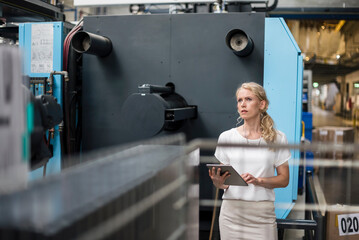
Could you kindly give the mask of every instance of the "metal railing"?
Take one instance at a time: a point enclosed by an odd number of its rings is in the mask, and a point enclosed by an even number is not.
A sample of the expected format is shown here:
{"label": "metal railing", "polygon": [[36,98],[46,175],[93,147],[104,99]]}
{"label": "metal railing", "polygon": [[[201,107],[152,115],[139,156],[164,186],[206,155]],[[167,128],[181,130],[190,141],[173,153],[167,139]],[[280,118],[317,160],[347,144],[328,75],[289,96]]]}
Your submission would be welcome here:
{"label": "metal railing", "polygon": [[[306,209],[305,214],[305,220],[287,219],[277,219],[278,237],[279,240],[283,240],[285,229],[301,229],[305,232],[304,236],[304,240],[310,240],[314,239],[316,240],[320,240],[324,239],[325,234],[324,230],[325,216],[322,215],[317,207],[313,209]],[[306,178],[305,204],[310,204],[314,206],[318,206],[319,204],[316,192],[313,181],[313,176],[311,171],[307,171]]]}

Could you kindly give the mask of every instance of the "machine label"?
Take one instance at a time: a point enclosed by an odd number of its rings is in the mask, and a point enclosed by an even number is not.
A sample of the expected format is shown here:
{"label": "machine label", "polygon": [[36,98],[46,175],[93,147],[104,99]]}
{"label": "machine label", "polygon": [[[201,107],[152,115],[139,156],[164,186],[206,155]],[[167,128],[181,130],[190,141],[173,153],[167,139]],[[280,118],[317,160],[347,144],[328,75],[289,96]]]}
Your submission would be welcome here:
{"label": "machine label", "polygon": [[31,73],[50,73],[53,69],[53,24],[33,24],[31,32]]}
{"label": "machine label", "polygon": [[339,235],[341,236],[348,235],[352,235],[359,234],[359,220],[358,222],[359,217],[359,213],[354,213],[356,214],[346,214],[338,215],[338,221]]}

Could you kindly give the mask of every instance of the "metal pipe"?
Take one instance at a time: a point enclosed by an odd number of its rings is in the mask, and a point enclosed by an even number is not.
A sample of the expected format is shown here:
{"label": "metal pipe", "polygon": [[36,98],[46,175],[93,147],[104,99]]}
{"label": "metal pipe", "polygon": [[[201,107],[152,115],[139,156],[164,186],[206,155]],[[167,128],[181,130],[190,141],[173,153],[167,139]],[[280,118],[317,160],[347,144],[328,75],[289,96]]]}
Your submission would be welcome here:
{"label": "metal pipe", "polygon": [[64,80],[67,81],[69,81],[68,72],[66,71],[54,71],[50,72],[50,77],[48,78],[52,78],[54,74],[55,75],[62,75],[64,76]]}
{"label": "metal pipe", "polygon": [[255,7],[254,6],[253,11],[258,12],[269,12],[275,10],[277,6],[278,2],[278,0],[274,0],[273,4],[271,6],[263,8],[259,7]]}
{"label": "metal pipe", "polygon": [[105,57],[111,53],[112,49],[112,43],[110,39],[106,37],[91,33],[83,31],[78,31],[80,32],[75,33],[71,41],[71,44],[74,50],[80,53],[86,53],[102,57]]}
{"label": "metal pipe", "polygon": [[277,222],[277,226],[278,228],[289,229],[299,229],[310,230],[314,230],[316,229],[318,224],[317,223],[315,220],[311,220],[303,219],[305,220],[299,219],[277,219],[276,222]]}

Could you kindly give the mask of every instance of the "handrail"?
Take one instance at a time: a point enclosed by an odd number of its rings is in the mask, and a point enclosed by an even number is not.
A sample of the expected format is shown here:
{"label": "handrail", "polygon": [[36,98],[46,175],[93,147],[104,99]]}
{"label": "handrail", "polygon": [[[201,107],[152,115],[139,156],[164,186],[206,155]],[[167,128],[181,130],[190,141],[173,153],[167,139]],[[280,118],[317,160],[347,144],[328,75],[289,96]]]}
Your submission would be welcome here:
{"label": "handrail", "polygon": [[310,230],[314,230],[316,229],[318,225],[316,221],[314,220],[305,220],[287,219],[277,219],[277,228],[282,229],[299,229]]}
{"label": "handrail", "polygon": [[312,219],[312,215],[313,216],[313,220],[317,222],[317,227],[314,231],[314,235],[312,231],[308,230],[305,231],[305,239],[313,239],[320,240],[324,239],[324,226],[325,218],[320,212],[318,208],[319,203],[314,185],[312,176],[313,176],[312,172],[311,171],[307,171],[306,178],[306,204],[313,204],[315,207],[316,205],[315,210],[310,211],[308,210],[305,211],[305,219]]}
{"label": "handrail", "polygon": [[312,172],[307,170],[306,179],[306,199],[304,203],[309,204],[316,206],[314,210],[310,211],[309,209],[305,211],[305,220],[299,219],[300,220],[294,219],[277,219],[278,237],[279,240],[283,239],[285,229],[301,229],[305,230],[304,240],[311,239],[320,240],[325,239],[324,232],[324,218],[319,211],[318,207],[318,200],[313,181],[312,176]]}

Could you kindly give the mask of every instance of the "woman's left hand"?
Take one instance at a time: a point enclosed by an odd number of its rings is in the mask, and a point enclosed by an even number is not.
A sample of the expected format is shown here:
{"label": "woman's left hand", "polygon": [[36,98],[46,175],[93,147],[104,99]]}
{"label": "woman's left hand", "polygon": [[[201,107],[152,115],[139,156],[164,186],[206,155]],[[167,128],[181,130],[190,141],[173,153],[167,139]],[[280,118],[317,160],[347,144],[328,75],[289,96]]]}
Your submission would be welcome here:
{"label": "woman's left hand", "polygon": [[249,184],[259,185],[259,179],[248,173],[243,173],[245,174],[241,174],[241,177],[245,180],[243,181],[247,181],[245,182]]}

